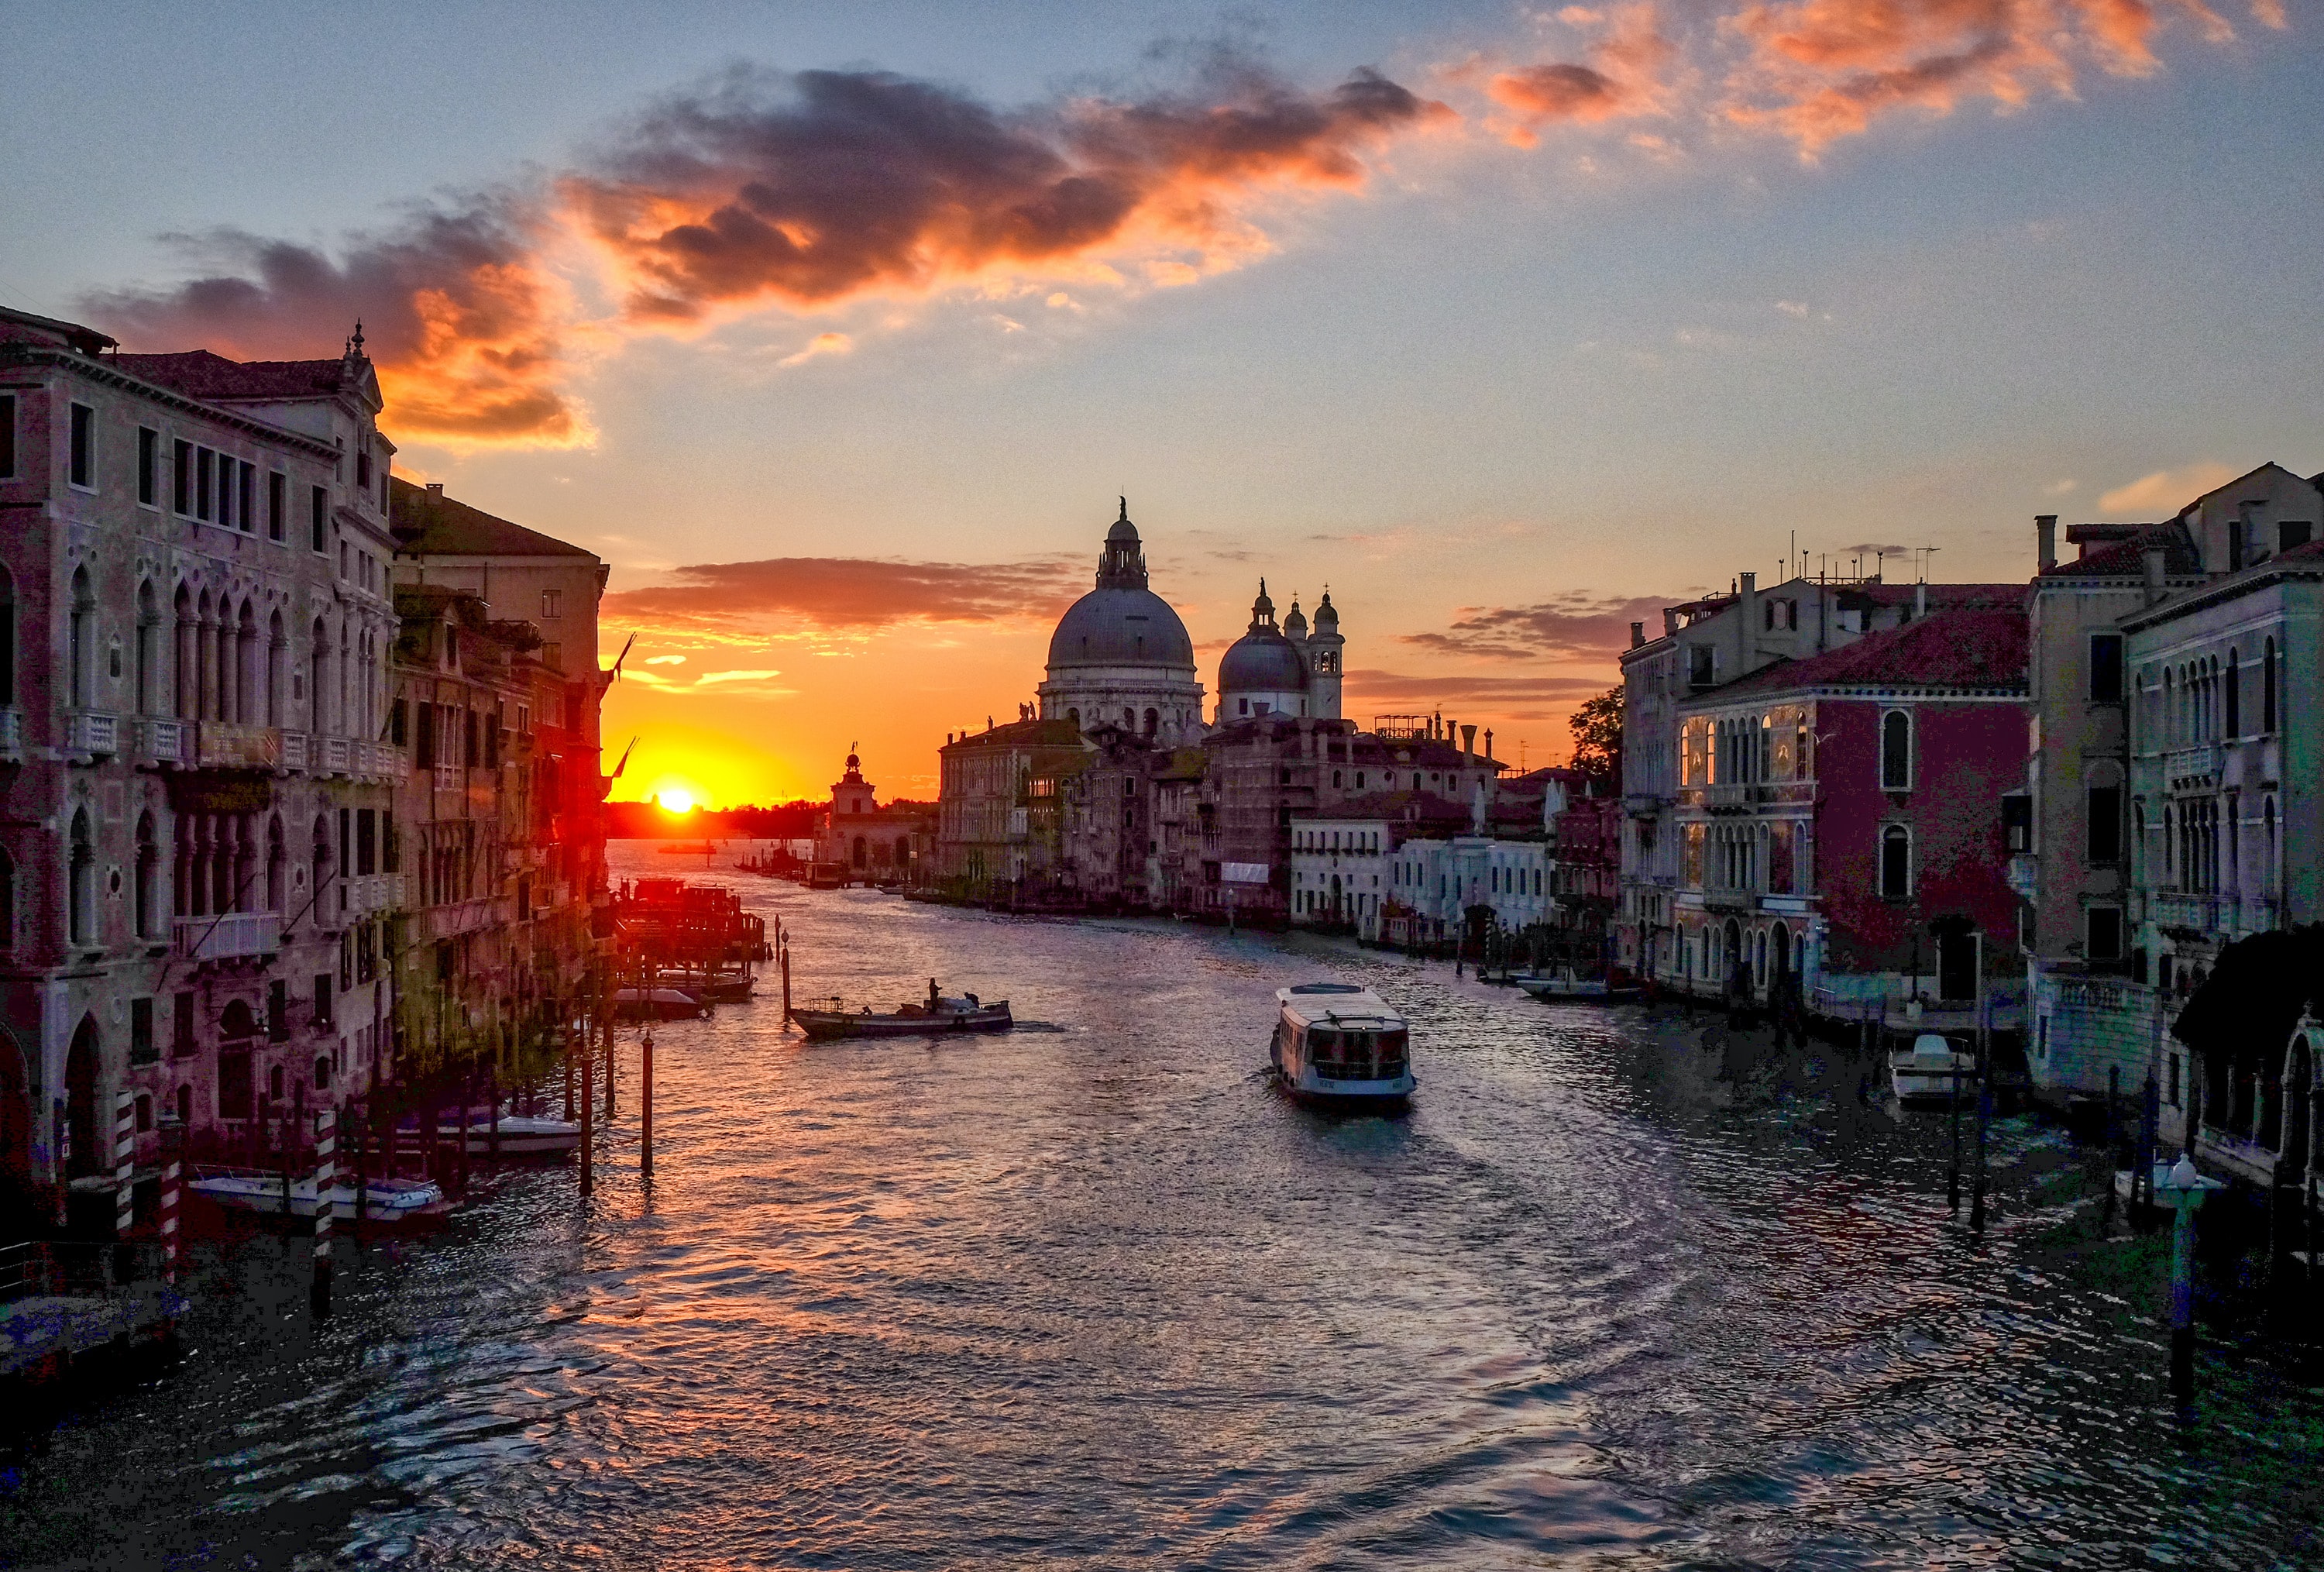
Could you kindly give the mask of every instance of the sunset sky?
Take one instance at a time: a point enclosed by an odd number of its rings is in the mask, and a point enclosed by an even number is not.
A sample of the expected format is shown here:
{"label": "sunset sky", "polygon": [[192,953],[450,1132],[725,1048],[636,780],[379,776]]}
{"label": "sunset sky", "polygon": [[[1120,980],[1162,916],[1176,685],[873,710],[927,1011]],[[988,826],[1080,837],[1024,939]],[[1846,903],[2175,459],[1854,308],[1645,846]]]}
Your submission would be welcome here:
{"label": "sunset sky", "polygon": [[1932,578],[2020,579],[2031,573],[2032,516],[2155,517],[2262,460],[2324,469],[2315,356],[2324,336],[2324,51],[2311,10],[2099,0],[1781,0],[1773,4],[1088,5],[9,5],[7,94],[0,99],[0,301],[106,326],[132,349],[327,356],[360,313],[388,390],[399,472],[600,553],[613,565],[602,658],[640,634],[606,716],[609,754],[641,737],[617,797],[684,785],[717,804],[820,793],[853,741],[883,795],[930,795],[944,733],[1012,717],[1039,680],[1049,625],[1089,578],[1122,493],[1163,593],[1193,630],[1206,686],[1263,573],[1279,606],[1331,588],[1348,639],[1348,714],[1443,708],[1537,764],[1563,756],[1573,701],[1608,684],[1628,622],[1784,557],[1934,545]]}

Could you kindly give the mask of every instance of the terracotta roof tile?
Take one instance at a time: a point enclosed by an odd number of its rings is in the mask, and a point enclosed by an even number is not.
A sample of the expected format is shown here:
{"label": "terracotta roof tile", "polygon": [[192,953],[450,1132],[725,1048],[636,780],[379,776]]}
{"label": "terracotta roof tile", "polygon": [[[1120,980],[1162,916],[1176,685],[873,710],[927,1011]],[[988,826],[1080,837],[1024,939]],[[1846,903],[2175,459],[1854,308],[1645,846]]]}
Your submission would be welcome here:
{"label": "terracotta roof tile", "polygon": [[169,354],[121,354],[109,361],[133,375],[205,401],[223,402],[327,396],[346,387],[348,362],[341,358],[291,361],[235,362],[205,349]]}
{"label": "terracotta roof tile", "polygon": [[1876,686],[2024,689],[2027,683],[2028,629],[2022,609],[1968,607],[1935,613],[1898,629],[1870,634],[1843,648],[1802,661],[1782,661],[1702,696],[1704,701],[1720,702],[1733,695],[1831,686]]}
{"label": "terracotta roof tile", "polygon": [[402,553],[489,556],[563,556],[595,558],[593,553],[397,477],[391,477],[391,518]]}
{"label": "terracotta roof tile", "polygon": [[2129,527],[2126,537],[2100,545],[2103,536],[2094,532],[2078,561],[2062,561],[2043,572],[2042,577],[2057,578],[2092,577],[2138,578],[2144,576],[2144,551],[2158,545],[2165,550],[2165,574],[2177,577],[2202,572],[2201,564],[2186,530],[2176,519],[2151,524]]}

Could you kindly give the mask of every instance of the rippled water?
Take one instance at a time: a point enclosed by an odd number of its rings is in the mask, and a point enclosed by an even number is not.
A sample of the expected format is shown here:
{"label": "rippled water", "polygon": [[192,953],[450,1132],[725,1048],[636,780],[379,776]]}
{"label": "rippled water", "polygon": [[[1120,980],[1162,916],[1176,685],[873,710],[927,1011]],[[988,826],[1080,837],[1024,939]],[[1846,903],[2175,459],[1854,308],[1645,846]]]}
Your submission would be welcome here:
{"label": "rippled water", "polygon": [[[1157,923],[1065,925],[740,882],[793,930],[803,989],[899,1003],[937,975],[1059,1029],[970,1040],[803,1046],[766,1002],[658,1030],[657,1179],[639,1183],[630,1075],[591,1205],[577,1203],[571,1170],[510,1170],[439,1240],[367,1250],[341,1273],[337,1318],[314,1336],[283,1241],[242,1242],[218,1260],[180,1372],[78,1415],[0,1492],[0,1519],[22,1563],[434,1566],[1812,1567],[1999,1566],[2264,1567],[2316,1561],[2324,1405],[2263,1362],[2207,1360],[2201,1418],[2181,1428],[2163,1399],[2161,1343],[2147,1312],[2052,1272],[2032,1242],[2056,1219],[2013,1207],[1981,1247],[1947,1222],[1937,1133],[1818,1102],[1721,1113],[1637,1013],[1550,1008],[1393,957]],[[1408,1118],[1333,1120],[1285,1105],[1258,1080],[1276,985],[1318,973],[1370,983],[1412,1015],[1421,1092]],[[2047,1137],[2005,1124],[2002,1155]],[[628,847],[629,872],[669,869]]]}

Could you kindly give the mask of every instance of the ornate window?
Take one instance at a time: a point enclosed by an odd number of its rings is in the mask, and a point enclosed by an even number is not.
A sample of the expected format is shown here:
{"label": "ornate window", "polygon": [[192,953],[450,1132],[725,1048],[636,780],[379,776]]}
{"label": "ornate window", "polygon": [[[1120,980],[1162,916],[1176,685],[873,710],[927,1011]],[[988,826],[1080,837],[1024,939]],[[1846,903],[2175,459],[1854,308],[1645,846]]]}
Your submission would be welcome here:
{"label": "ornate window", "polygon": [[1881,723],[1880,753],[1881,789],[1887,791],[1908,791],[1913,789],[1914,771],[1913,726],[1910,713],[1904,710],[1890,710],[1884,714]]}
{"label": "ornate window", "polygon": [[1880,893],[1885,900],[1900,901],[1909,899],[1912,892],[1911,846],[1909,831],[1902,825],[1889,825],[1882,830],[1880,861]]}

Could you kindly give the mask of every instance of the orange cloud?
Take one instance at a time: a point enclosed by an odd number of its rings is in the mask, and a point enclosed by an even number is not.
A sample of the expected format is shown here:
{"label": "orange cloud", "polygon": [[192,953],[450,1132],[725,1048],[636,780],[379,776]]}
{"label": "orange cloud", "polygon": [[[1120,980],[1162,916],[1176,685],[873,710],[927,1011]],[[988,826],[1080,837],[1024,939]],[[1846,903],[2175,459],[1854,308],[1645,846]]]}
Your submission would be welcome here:
{"label": "orange cloud", "polygon": [[[2070,97],[2075,90],[2078,60],[2088,59],[2116,76],[2145,76],[2160,68],[2153,43],[2171,15],[2188,21],[2210,42],[2233,39],[2230,24],[2201,0],[2166,0],[2160,10],[2147,0],[1756,0],[1722,20],[1721,30],[1740,44],[1745,57],[1729,76],[1721,114],[1734,125],[1777,131],[1811,157],[1834,140],[1861,133],[1885,113],[1908,108],[1942,116],[1971,98],[1987,98],[2006,110],[2021,106],[2042,90]],[[2257,15],[2268,22],[2273,0],[2258,0]]]}
{"label": "orange cloud", "polygon": [[522,202],[509,197],[476,197],[455,208],[419,208],[390,232],[352,236],[337,263],[316,247],[228,230],[169,237],[208,272],[174,288],[100,292],[83,302],[89,315],[135,350],[169,351],[197,346],[250,358],[311,358],[330,353],[361,319],[396,432],[460,443],[523,442],[568,447],[589,439],[586,419],[558,386],[565,368],[560,338],[571,308],[563,288],[539,263],[539,230]]}
{"label": "orange cloud", "polygon": [[1534,64],[1492,74],[1484,84],[1487,97],[1514,117],[1500,129],[1507,140],[1517,146],[1533,147],[1545,127],[1559,124],[1600,124],[1609,120],[1665,112],[1668,89],[1664,77],[1678,52],[1661,31],[1657,13],[1650,3],[1620,5],[1609,14],[1569,7],[1560,17],[1572,27],[1606,27],[1606,34],[1591,50],[1588,63],[1564,61]]}
{"label": "orange cloud", "polygon": [[1087,569],[1079,559],[1055,559],[997,564],[908,562],[858,559],[788,558],[745,562],[687,566],[675,569],[677,583],[613,592],[602,601],[605,618],[659,628],[719,628],[770,616],[793,616],[820,627],[865,629],[904,621],[975,623],[1053,617],[1082,590]]}

